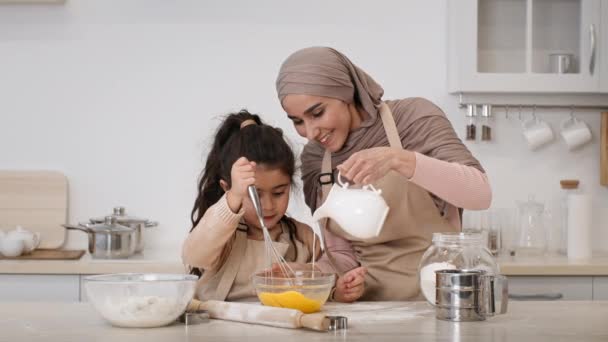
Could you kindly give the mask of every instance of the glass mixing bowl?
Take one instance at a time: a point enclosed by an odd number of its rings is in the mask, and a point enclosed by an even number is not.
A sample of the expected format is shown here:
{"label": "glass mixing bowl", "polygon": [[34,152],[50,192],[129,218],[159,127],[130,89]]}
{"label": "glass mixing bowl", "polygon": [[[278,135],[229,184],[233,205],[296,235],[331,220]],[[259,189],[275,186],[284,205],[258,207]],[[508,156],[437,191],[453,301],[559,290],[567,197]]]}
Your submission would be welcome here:
{"label": "glass mixing bowl", "polygon": [[94,307],[101,315],[105,319],[113,325],[123,327],[136,327],[140,328],[164,326],[173,322],[184,312],[189,302],[193,298],[198,277],[194,275],[176,274],[147,274],[126,273],[89,276],[84,278],[84,284],[87,297]]}
{"label": "glass mixing bowl", "polygon": [[316,271],[296,271],[294,276],[288,277],[279,271],[268,272],[262,271],[253,275],[253,283],[258,297],[263,304],[269,306],[289,308],[299,310],[305,313],[311,313],[319,311],[328,298],[335,281],[335,274],[326,274]]}

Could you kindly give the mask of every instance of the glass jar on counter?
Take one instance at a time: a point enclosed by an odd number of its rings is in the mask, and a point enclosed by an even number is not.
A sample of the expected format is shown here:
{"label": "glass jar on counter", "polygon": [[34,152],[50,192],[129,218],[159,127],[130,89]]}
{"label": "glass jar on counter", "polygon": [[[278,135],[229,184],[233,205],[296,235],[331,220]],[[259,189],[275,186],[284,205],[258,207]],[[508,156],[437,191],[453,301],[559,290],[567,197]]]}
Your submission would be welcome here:
{"label": "glass jar on counter", "polygon": [[500,273],[498,264],[485,244],[482,234],[478,233],[434,233],[432,239],[432,244],[425,252],[422,257],[418,268],[421,291],[428,302],[435,306],[435,271],[446,269],[471,270],[483,270],[489,275],[496,275]]}

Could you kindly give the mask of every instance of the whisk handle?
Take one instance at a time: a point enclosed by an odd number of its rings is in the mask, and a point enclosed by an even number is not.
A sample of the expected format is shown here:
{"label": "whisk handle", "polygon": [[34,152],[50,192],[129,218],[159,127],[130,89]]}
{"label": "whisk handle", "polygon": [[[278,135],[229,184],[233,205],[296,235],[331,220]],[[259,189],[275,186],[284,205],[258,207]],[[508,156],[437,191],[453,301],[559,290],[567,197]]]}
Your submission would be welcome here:
{"label": "whisk handle", "polygon": [[261,227],[265,227],[263,216],[263,213],[260,200],[258,195],[257,190],[254,185],[250,185],[249,184],[248,189],[249,196],[253,204],[257,214],[258,218]]}

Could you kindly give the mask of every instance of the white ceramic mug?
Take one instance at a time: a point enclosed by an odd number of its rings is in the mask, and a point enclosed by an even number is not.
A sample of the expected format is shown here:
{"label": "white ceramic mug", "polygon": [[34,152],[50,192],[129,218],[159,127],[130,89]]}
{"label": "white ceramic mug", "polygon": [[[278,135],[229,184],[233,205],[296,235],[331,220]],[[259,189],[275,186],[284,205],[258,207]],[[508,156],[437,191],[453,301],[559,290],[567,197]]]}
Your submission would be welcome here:
{"label": "white ceramic mug", "polygon": [[531,150],[534,150],[550,142],[554,139],[553,131],[547,122],[541,120],[535,117],[533,117],[522,123],[523,134]]}
{"label": "white ceramic mug", "polygon": [[591,132],[588,126],[582,121],[574,117],[570,117],[561,123],[561,135],[567,145],[569,150],[575,149],[591,141],[592,137]]}

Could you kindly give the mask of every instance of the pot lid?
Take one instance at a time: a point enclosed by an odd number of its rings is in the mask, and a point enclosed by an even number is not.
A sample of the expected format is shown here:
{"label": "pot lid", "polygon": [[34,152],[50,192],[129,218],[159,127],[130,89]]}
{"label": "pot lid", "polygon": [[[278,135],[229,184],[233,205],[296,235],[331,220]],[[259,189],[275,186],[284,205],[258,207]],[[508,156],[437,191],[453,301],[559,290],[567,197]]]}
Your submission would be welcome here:
{"label": "pot lid", "polygon": [[135,231],[133,228],[127,227],[122,225],[118,223],[116,218],[112,216],[105,216],[103,222],[99,223],[87,224],[80,224],[80,225],[89,229],[94,232],[99,233],[116,233],[120,234],[127,233],[131,233]]}
{"label": "pot lid", "polygon": [[149,221],[148,219],[140,218],[126,215],[126,211],[125,207],[114,207],[113,210],[113,214],[107,216],[89,219],[93,223],[100,223],[104,222],[106,217],[114,217],[118,223],[122,224],[141,223],[148,223]]}

